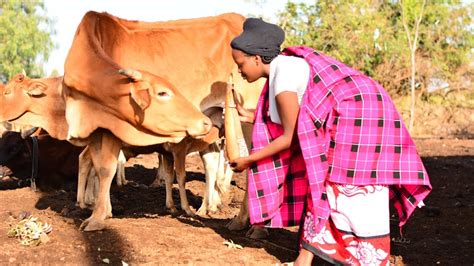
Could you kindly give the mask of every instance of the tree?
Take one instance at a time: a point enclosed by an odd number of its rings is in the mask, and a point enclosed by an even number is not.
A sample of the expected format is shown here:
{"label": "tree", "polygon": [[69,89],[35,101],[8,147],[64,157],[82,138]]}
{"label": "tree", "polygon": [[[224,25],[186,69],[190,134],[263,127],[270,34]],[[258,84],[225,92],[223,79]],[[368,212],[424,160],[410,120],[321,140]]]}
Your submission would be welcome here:
{"label": "tree", "polygon": [[418,45],[419,30],[421,21],[422,21],[424,9],[426,4],[426,0],[424,0],[421,2],[417,0],[400,0],[399,4],[400,4],[402,19],[402,23],[405,30],[406,35],[410,51],[411,73],[410,92],[411,90],[411,106],[410,111],[409,130],[412,131],[413,127],[415,111],[415,100],[416,102],[415,93],[416,65],[416,52]]}
{"label": "tree", "polygon": [[397,17],[397,10],[392,9],[390,4],[361,0],[346,1],[340,0],[319,0],[311,4],[303,3],[295,4],[291,2],[287,3],[286,9],[280,16],[281,23],[287,34],[286,45],[308,45],[345,63],[350,66],[363,72],[374,78],[390,91],[397,93],[398,87],[392,84],[398,84],[408,76],[403,65],[408,61],[405,57],[407,46],[400,44],[393,21],[389,18]]}
{"label": "tree", "polygon": [[[286,45],[308,45],[345,63],[371,76],[385,87],[392,96],[408,94],[411,75],[410,50],[407,44],[406,34],[402,21],[402,12],[399,1],[333,0],[315,0],[302,3],[288,2],[283,12],[279,14],[280,24],[287,34]],[[416,66],[418,90],[422,88],[433,77],[449,81],[456,79],[456,71],[472,61],[472,49],[474,45],[473,22],[473,10],[474,4],[467,5],[459,0],[438,0],[426,2],[424,13],[419,25],[419,37],[416,42],[417,46],[416,57],[418,62]]]}
{"label": "tree", "polygon": [[48,76],[53,77],[57,77],[61,76],[61,75],[57,69],[54,69],[50,72],[52,73]]}
{"label": "tree", "polygon": [[41,62],[47,60],[50,52],[55,47],[50,36],[55,33],[52,27],[54,22],[45,15],[45,9],[43,0],[0,0],[0,81],[5,82],[10,79],[13,75],[19,73],[24,69],[29,76],[36,77],[40,77],[44,74]]}

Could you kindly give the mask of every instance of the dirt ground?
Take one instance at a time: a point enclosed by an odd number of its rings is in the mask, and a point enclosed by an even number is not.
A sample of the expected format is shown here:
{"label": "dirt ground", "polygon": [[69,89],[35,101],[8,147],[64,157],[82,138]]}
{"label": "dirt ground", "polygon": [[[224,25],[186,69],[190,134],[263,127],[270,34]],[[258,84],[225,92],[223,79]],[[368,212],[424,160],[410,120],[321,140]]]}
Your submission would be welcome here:
{"label": "dirt ground", "polygon": [[[154,264],[186,264],[209,265],[223,264],[252,265],[271,265],[294,260],[297,255],[296,249],[297,228],[271,230],[267,240],[252,240],[245,237],[245,231],[229,232],[225,226],[238,211],[244,185],[243,175],[235,175],[228,205],[211,217],[188,217],[184,215],[171,216],[165,209],[165,188],[149,188],[156,174],[156,155],[151,154],[128,160],[126,171],[127,178],[139,184],[112,188],[113,218],[107,220],[107,229],[99,232],[81,232],[78,228],[81,222],[90,215],[91,211],[75,208],[75,192],[60,191],[49,193],[32,192],[29,188],[0,191],[0,265],[16,264],[70,264],[87,265],[110,264],[115,265]],[[400,238],[396,216],[391,216],[392,260],[398,265],[473,265],[474,235],[474,140],[442,139],[416,139],[417,146],[430,175],[433,191],[426,201],[426,208],[417,210],[404,229],[404,239]],[[33,247],[21,246],[17,239],[6,237],[10,226],[16,224],[22,211],[26,211],[53,225],[53,230],[49,235],[49,242]],[[202,163],[197,155],[187,157],[188,197],[192,206],[196,209],[200,206],[204,187],[204,177]],[[244,248],[228,248],[224,243],[228,239]],[[179,202],[178,190],[174,188],[174,202]],[[317,260],[316,265],[328,265]]]}

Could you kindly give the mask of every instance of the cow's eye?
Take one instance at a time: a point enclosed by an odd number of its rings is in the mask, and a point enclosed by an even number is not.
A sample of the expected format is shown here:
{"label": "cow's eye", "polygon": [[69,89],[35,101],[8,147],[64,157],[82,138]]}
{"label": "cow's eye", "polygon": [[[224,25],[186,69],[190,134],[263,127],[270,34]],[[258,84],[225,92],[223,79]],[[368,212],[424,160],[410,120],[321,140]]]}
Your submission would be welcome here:
{"label": "cow's eye", "polygon": [[168,92],[164,91],[161,91],[156,94],[161,97],[166,97],[170,96]]}
{"label": "cow's eye", "polygon": [[11,94],[11,90],[8,89],[3,92],[4,95],[8,95]]}
{"label": "cow's eye", "polygon": [[172,91],[165,87],[161,86],[157,88],[155,88],[154,93],[156,100],[163,101],[167,101],[171,100],[174,95]]}

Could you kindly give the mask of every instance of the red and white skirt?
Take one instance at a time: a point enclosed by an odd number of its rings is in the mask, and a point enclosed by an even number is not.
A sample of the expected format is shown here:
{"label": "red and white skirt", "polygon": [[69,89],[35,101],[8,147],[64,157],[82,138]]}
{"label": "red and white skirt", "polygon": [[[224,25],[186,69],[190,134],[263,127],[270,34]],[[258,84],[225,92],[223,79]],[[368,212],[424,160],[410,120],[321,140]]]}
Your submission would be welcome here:
{"label": "red and white skirt", "polygon": [[326,186],[327,196],[331,210],[330,218],[320,232],[314,232],[314,218],[311,211],[312,207],[311,196],[308,197],[303,224],[300,228],[300,247],[305,249],[331,263],[351,265],[389,265],[390,259],[389,191],[388,186],[378,185],[357,186],[336,184],[328,182]]}

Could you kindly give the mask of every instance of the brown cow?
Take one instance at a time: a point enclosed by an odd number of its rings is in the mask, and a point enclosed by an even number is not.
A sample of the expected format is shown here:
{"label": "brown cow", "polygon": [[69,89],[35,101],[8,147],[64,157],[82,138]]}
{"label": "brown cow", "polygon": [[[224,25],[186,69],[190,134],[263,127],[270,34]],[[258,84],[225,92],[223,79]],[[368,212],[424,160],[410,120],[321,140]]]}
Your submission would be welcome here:
{"label": "brown cow", "polygon": [[27,78],[24,74],[17,74],[2,88],[0,88],[0,117],[0,121],[11,121],[17,124],[31,125],[45,129],[52,137],[61,140],[65,140],[67,135],[67,123],[65,117],[65,107],[64,102],[60,93],[61,89],[62,77],[50,78],[40,80]]}
{"label": "brown cow", "polygon": [[[163,77],[178,88],[181,94],[189,100],[193,106],[204,112],[210,108],[221,107],[224,100],[226,83],[231,72],[236,77],[235,84],[238,91],[244,97],[240,100],[246,108],[254,108],[260,92],[260,85],[251,85],[241,80],[231,56],[230,40],[241,32],[244,17],[236,14],[225,14],[215,17],[152,23],[123,20],[105,13],[87,12],[77,30],[65,63],[65,74],[66,118],[70,126],[68,133],[69,138],[81,141],[99,127],[107,129],[115,135],[104,135],[90,139],[97,143],[96,153],[100,150],[103,161],[94,165],[113,164],[120,145],[120,140],[129,144],[141,146],[160,143],[164,140],[152,140],[142,136],[144,132],[154,132],[159,134],[161,130],[171,131],[166,124],[155,124],[166,115],[177,113],[176,109],[161,108],[161,114],[154,109],[143,112],[143,116],[136,116],[136,109],[146,105],[147,97],[142,97],[138,89],[133,89],[135,102],[140,105],[128,105],[118,97],[125,88],[119,86],[121,78],[113,74],[118,67],[129,67],[146,71]],[[101,227],[106,212],[107,188],[111,171],[99,172],[100,179],[105,181],[105,188],[101,188],[97,203],[97,207],[91,218],[85,221],[86,231]],[[118,122],[132,126],[133,129],[117,126]],[[135,80],[135,75],[131,72],[126,75]],[[146,114],[153,113],[153,119]]]}
{"label": "brown cow", "polygon": [[[62,87],[62,78],[37,79],[29,79],[23,75],[19,74],[3,88],[1,88],[0,95],[0,121],[11,120],[18,122],[42,127],[55,138],[60,139],[66,139],[68,126],[65,119],[65,106],[63,98],[61,97]],[[87,164],[91,162],[95,165],[100,166],[101,161],[101,157],[97,155],[100,149],[100,141],[113,139],[113,135],[105,131],[99,131],[91,136],[93,147],[87,147],[83,157],[87,160],[80,161],[79,177],[91,175],[91,167]],[[186,100],[182,99],[180,100],[188,110],[188,121],[178,121],[175,123],[194,123],[196,128],[195,132],[202,130],[207,131],[206,124],[210,124],[210,120],[195,109],[188,108],[190,103],[186,104]],[[102,167],[95,167],[96,172],[105,171],[110,171],[114,175],[117,164],[116,157],[114,161]],[[153,82],[153,75],[151,75],[138,82],[145,83],[148,87],[151,84],[160,84],[160,82]],[[111,216],[111,211],[110,201],[107,196],[105,204],[105,216]],[[166,135],[155,136],[151,135],[149,138],[164,139]],[[93,151],[96,156],[96,162],[92,156]],[[128,127],[135,129],[132,125]],[[118,125],[123,129],[123,125]],[[108,186],[110,189],[110,182]]]}
{"label": "brown cow", "polygon": [[[8,87],[10,92],[5,94],[10,96],[18,89],[29,90],[33,87],[41,87],[44,89],[42,97],[33,99],[24,98],[23,94],[19,93],[14,97],[3,99],[6,108],[14,108],[15,97],[22,97],[22,101],[37,100],[21,107],[28,112],[33,110],[37,116],[41,118],[36,120],[32,119],[26,120],[24,115],[15,120],[42,126],[54,125],[57,127],[46,127],[54,133],[59,133],[55,129],[60,128],[61,123],[64,123],[64,101],[57,97],[61,91],[61,77],[45,79],[30,79],[19,73],[9,84]],[[80,155],[82,173],[80,175],[77,196],[77,203],[81,208],[92,207],[95,203],[94,190],[98,190],[98,185],[96,181],[95,174],[87,147],[85,152]],[[215,135],[210,135],[206,138],[196,142],[184,141],[181,147],[185,147],[186,154],[193,151],[201,151],[208,145],[209,137],[215,138]],[[165,152],[170,152],[170,163],[175,158],[186,155],[182,155],[183,149],[173,149],[173,144],[168,143],[165,149],[156,144],[152,147],[145,147],[149,150]],[[117,183],[119,184],[124,181],[123,162],[122,165],[117,167]],[[184,162],[176,160],[176,169],[182,174],[178,174],[178,177],[184,177]],[[167,205],[171,210],[175,210],[171,195],[171,189],[168,188]],[[136,154],[140,152],[140,149],[129,147],[124,148],[128,154],[132,152]],[[172,180],[166,180],[172,184],[175,175],[167,175]],[[184,205],[188,206],[186,198],[183,197]],[[57,123],[47,123],[51,120],[57,121]],[[177,155],[173,156],[173,150],[175,150]],[[54,104],[50,100],[55,99]],[[42,108],[50,106],[50,109]],[[166,165],[166,161],[164,163],[160,165]],[[91,178],[85,178],[86,176]]]}
{"label": "brown cow", "polygon": [[[67,131],[67,126],[65,118],[65,104],[63,99],[60,94],[62,90],[62,77],[58,77],[42,79],[31,79],[22,74],[16,74],[6,86],[0,86],[0,103],[3,107],[0,111],[0,121],[5,124],[7,129],[12,130],[15,128],[21,129],[34,126],[43,128],[54,138],[60,140],[65,140]],[[123,159],[119,157],[119,164],[117,167],[117,184],[125,183]],[[77,204],[84,208],[88,204],[94,202],[93,196],[83,194],[78,196]],[[92,176],[96,175],[94,169],[87,168],[83,170],[87,175]],[[6,122],[5,120],[14,121],[12,122]],[[42,88],[40,90],[35,92],[38,88]]]}

